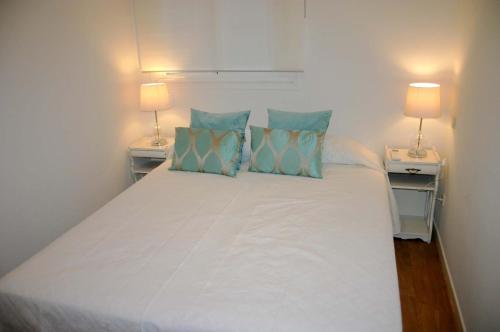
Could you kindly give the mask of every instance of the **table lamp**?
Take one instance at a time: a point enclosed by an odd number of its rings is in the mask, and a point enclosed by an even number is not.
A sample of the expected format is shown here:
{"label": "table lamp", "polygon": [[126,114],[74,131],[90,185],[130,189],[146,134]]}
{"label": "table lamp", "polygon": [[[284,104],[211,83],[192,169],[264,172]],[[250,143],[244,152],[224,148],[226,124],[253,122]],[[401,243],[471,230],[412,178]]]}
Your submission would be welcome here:
{"label": "table lamp", "polygon": [[140,107],[141,111],[154,112],[155,116],[155,136],[151,143],[154,146],[162,146],[166,144],[166,140],[160,136],[160,128],[158,123],[158,119],[157,112],[163,110],[170,108],[170,98],[167,87],[166,83],[149,83],[147,84],[141,84],[140,91]]}
{"label": "table lamp", "polygon": [[435,83],[411,83],[408,88],[405,109],[404,113],[406,116],[420,118],[420,122],[418,135],[413,146],[408,151],[408,156],[415,158],[422,158],[426,157],[427,153],[422,143],[423,138],[422,131],[422,123],[424,118],[437,118],[441,115],[440,102],[440,85]]}

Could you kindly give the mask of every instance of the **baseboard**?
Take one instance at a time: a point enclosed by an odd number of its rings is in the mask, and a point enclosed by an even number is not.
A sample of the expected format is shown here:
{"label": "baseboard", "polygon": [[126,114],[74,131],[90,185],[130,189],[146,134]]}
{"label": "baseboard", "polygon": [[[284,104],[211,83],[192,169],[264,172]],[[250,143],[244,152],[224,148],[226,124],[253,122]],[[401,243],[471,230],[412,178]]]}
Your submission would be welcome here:
{"label": "baseboard", "polygon": [[442,243],[441,238],[439,231],[437,227],[435,227],[435,231],[437,235],[437,242],[439,250],[439,254],[442,262],[442,265],[445,270],[446,280],[448,288],[452,295],[454,302],[454,308],[459,318],[462,331],[467,332],[467,330],[458,299],[454,284],[453,279],[451,275],[447,259]]}

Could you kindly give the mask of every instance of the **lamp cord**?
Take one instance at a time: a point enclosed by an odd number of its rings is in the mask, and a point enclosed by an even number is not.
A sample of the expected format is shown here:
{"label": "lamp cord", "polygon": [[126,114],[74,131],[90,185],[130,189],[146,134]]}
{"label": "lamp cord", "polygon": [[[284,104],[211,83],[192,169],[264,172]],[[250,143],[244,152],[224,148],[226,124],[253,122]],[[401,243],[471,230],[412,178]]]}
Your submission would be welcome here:
{"label": "lamp cord", "polygon": [[158,121],[157,115],[157,111],[155,109],[155,116],[156,128],[157,142],[161,141],[160,140],[159,126]]}
{"label": "lamp cord", "polygon": [[417,151],[421,150],[420,149],[421,140],[422,134],[422,126],[423,118],[420,118],[420,122],[419,129],[417,145]]}

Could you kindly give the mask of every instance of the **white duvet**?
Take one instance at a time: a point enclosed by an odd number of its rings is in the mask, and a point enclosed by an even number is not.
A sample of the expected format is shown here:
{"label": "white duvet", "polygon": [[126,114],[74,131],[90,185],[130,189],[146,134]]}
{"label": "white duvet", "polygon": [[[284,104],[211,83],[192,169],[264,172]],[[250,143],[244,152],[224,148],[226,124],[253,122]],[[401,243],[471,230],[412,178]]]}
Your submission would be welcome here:
{"label": "white duvet", "polygon": [[261,174],[241,171],[236,178],[215,175],[170,171],[163,165],[0,280],[0,320],[7,331],[16,328],[21,331],[366,331],[400,331],[402,327],[389,204],[384,174],[364,167],[328,164],[324,168],[324,179]]}

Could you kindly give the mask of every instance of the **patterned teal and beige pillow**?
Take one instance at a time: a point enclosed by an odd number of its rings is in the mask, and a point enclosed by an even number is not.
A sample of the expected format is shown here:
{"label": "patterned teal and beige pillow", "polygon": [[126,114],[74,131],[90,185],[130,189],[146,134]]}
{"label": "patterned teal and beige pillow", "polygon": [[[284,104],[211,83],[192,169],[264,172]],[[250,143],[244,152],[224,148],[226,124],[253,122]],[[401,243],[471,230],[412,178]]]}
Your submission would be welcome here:
{"label": "patterned teal and beige pillow", "polygon": [[235,130],[219,130],[199,128],[188,128],[178,127],[176,130],[174,152],[170,170],[213,173],[235,177],[237,172],[237,165],[241,157],[241,136],[239,132]]}
{"label": "patterned teal and beige pillow", "polygon": [[290,130],[265,128],[250,126],[251,132],[251,159],[249,171],[290,175],[304,176],[318,178],[322,178],[322,159],[321,157],[325,131]]}

